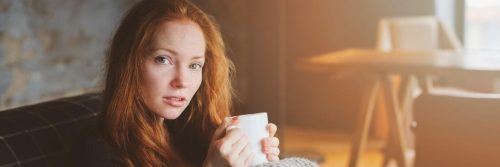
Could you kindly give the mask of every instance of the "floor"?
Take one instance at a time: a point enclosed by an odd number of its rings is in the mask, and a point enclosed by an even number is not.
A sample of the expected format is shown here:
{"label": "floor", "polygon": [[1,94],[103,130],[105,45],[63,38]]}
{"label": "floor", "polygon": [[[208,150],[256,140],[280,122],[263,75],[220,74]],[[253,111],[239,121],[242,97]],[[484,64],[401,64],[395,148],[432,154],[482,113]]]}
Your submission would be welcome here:
{"label": "floor", "polygon": [[[350,134],[331,134],[331,132],[316,130],[296,128],[297,127],[288,127],[285,131],[284,148],[284,152],[282,155],[286,157],[291,156],[301,156],[310,159],[316,159],[319,157],[323,157],[324,159],[323,163],[320,163],[320,167],[348,167],[348,160],[350,149]],[[383,142],[371,139],[366,146],[366,150],[361,157],[360,161],[358,161],[360,167],[380,167],[382,163],[382,155],[379,150],[383,147]]]}

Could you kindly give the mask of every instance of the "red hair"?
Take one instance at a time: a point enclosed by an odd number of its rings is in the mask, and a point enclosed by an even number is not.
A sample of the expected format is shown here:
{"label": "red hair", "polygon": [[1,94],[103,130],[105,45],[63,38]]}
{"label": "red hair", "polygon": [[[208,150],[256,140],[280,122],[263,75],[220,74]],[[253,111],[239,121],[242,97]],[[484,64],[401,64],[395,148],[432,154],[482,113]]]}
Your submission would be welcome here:
{"label": "red hair", "polygon": [[[128,166],[184,166],[188,165],[201,166],[205,158],[209,143],[216,128],[221,124],[224,117],[229,116],[232,104],[232,89],[230,76],[233,70],[233,63],[225,56],[225,47],[219,29],[207,14],[191,3],[184,0],[143,0],[131,8],[120,24],[111,42],[106,61],[107,65],[104,99],[105,104],[102,119],[108,141],[117,149]],[[198,24],[203,32],[206,42],[205,65],[203,66],[202,83],[185,111],[176,120],[161,122],[160,117],[148,110],[141,96],[141,84],[143,80],[142,75],[145,56],[156,32],[163,22],[188,19]]]}

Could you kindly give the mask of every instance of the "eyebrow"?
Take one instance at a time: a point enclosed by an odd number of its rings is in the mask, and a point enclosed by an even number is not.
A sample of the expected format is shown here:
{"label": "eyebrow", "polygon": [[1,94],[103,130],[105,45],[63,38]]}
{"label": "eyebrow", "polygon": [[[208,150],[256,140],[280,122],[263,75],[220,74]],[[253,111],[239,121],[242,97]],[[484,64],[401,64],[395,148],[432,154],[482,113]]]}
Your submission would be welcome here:
{"label": "eyebrow", "polygon": [[200,59],[204,59],[204,56],[195,56],[191,59],[193,60]]}
{"label": "eyebrow", "polygon": [[[177,54],[179,53],[174,50],[166,48],[154,48],[156,49],[152,49],[156,51],[157,50],[163,50],[171,53],[175,55],[179,55]],[[203,59],[206,57],[204,56],[195,56],[191,58],[193,59],[191,60],[199,59]]]}
{"label": "eyebrow", "polygon": [[179,54],[175,51],[171,49],[165,48],[154,48],[153,51],[162,50],[169,52],[175,55],[177,55]]}

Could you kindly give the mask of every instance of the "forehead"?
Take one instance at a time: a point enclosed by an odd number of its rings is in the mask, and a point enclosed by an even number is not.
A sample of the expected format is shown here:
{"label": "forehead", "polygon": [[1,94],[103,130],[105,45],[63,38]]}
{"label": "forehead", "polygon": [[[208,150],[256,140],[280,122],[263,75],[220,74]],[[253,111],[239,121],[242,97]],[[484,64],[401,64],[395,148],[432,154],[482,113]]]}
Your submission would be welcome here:
{"label": "forehead", "polygon": [[199,25],[192,21],[187,19],[182,19],[180,20],[166,21],[161,24],[159,28],[154,35],[153,45],[154,49],[162,48],[174,50],[180,54],[184,54],[193,55],[199,56],[204,55],[206,44],[204,35]]}

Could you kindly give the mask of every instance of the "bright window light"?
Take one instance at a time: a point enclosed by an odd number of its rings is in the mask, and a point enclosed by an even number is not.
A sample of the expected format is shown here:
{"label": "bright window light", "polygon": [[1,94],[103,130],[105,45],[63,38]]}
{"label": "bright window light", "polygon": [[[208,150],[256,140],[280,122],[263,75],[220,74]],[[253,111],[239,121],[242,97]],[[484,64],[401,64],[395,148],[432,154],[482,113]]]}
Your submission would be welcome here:
{"label": "bright window light", "polygon": [[465,48],[473,50],[500,50],[500,0],[466,0],[465,7]]}

